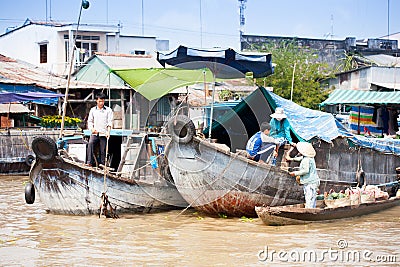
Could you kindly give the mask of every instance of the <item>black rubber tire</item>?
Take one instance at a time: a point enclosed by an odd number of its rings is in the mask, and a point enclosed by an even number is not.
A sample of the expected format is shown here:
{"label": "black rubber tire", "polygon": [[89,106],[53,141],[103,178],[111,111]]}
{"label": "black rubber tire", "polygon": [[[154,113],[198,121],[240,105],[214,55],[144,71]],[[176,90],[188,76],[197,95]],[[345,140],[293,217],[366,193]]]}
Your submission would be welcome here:
{"label": "black rubber tire", "polygon": [[47,136],[37,136],[32,142],[32,149],[36,155],[36,159],[37,158],[44,161],[49,161],[53,159],[57,154],[57,147],[55,141],[51,138]]}
{"label": "black rubber tire", "polygon": [[167,125],[168,132],[171,136],[172,140],[176,142],[185,144],[190,142],[195,134],[195,126],[193,122],[192,122],[190,118],[184,115],[178,115],[170,119]]}
{"label": "black rubber tire", "polygon": [[32,155],[28,155],[25,159],[25,161],[26,165],[30,167],[31,165],[32,167],[33,162],[35,159],[36,158]]}
{"label": "black rubber tire", "polygon": [[364,171],[360,170],[362,171],[357,171],[356,176],[357,181],[358,185],[358,187],[362,188],[361,187],[365,184],[365,175]]}
{"label": "black rubber tire", "polygon": [[35,189],[32,183],[28,182],[25,186],[25,200],[27,204],[33,204],[35,200]]}

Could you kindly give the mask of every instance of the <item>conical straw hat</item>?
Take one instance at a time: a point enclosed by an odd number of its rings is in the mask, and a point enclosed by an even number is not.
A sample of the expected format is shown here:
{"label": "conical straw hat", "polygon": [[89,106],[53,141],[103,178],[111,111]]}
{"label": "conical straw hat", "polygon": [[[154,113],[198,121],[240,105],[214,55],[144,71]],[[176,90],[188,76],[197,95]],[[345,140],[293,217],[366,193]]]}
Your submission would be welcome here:
{"label": "conical straw hat", "polygon": [[307,157],[315,157],[316,153],[316,152],[311,143],[305,142],[298,142],[296,145],[297,150],[303,155]]}

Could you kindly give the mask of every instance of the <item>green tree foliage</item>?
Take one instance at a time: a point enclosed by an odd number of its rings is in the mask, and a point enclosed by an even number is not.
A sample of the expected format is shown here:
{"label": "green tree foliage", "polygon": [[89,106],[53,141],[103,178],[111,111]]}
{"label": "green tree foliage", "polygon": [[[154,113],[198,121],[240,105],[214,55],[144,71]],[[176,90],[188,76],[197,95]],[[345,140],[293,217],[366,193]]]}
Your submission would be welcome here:
{"label": "green tree foliage", "polygon": [[356,59],[355,54],[351,53],[351,52],[349,53],[345,51],[344,54],[344,56],[340,59],[339,60],[336,72],[345,72],[350,71],[359,67]]}
{"label": "green tree foliage", "polygon": [[318,62],[318,54],[314,51],[308,49],[300,48],[292,42],[283,42],[276,44],[276,43],[264,45],[262,49],[257,49],[261,52],[268,52],[272,54],[272,62],[275,64],[274,73],[268,77],[257,80],[257,84],[269,87],[273,87],[274,93],[286,99],[291,99],[292,78],[294,70],[294,77],[292,101],[302,106],[314,109],[318,109],[318,105],[328,97],[328,93],[322,88],[319,82],[323,79],[328,77],[332,73],[327,63]]}

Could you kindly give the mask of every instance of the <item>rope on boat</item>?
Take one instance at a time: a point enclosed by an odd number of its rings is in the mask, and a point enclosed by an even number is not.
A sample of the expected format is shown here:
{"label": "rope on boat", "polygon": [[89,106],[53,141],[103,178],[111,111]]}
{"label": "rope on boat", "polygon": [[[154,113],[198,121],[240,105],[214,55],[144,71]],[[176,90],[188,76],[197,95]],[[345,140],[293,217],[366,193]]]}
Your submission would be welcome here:
{"label": "rope on boat", "polygon": [[105,156],[105,160],[104,164],[105,166],[103,170],[104,170],[104,182],[103,187],[104,195],[107,190],[106,177],[108,169],[108,153],[109,141],[109,137],[110,131],[108,130],[106,146]]}
{"label": "rope on boat", "polygon": [[108,201],[108,197],[105,192],[103,192],[101,198],[101,203],[99,217],[99,219],[101,215],[103,215],[107,218],[111,218],[115,219],[119,218],[119,217],[116,212],[116,208],[117,207],[113,208],[109,200]]}
{"label": "rope on boat", "polygon": [[25,145],[26,149],[27,149],[31,151],[32,150],[29,146],[26,141],[23,137],[22,133],[22,129],[18,128],[18,129],[20,132],[20,136],[22,140],[24,145]]}
{"label": "rope on boat", "polygon": [[101,198],[99,217],[99,219],[101,215],[103,215],[107,218],[113,218],[115,219],[119,217],[116,213],[116,208],[113,208],[106,194],[107,190],[107,185],[106,181],[108,170],[108,150],[109,144],[110,130],[108,129],[107,139],[106,146],[105,159],[104,166],[105,164],[104,171],[104,175],[103,190]]}
{"label": "rope on boat", "polygon": [[362,186],[361,182],[362,182],[364,186],[366,184],[365,175],[365,174],[362,167],[361,156],[361,147],[359,147],[358,150],[358,164],[356,174],[357,183],[357,187],[358,187]]}

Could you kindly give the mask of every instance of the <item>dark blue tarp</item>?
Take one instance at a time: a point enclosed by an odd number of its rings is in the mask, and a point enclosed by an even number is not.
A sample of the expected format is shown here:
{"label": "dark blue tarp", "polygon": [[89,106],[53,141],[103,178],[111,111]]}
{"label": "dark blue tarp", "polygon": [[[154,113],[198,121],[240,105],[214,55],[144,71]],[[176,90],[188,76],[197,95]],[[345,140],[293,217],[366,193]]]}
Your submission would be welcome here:
{"label": "dark blue tarp", "polygon": [[274,69],[272,65],[272,58],[271,54],[251,54],[239,53],[230,48],[225,49],[221,48],[204,49],[202,48],[191,48],[183,46],[179,46],[178,48],[171,52],[165,54],[160,52],[157,53],[157,59],[165,68],[166,64],[185,69],[200,69],[207,68],[212,71],[216,78],[225,79],[239,78],[244,77],[247,72],[252,72],[254,78],[258,78],[265,77],[273,73]]}
{"label": "dark blue tarp", "polygon": [[22,102],[29,102],[41,100],[45,101],[47,102],[43,104],[57,104],[58,100],[58,98],[63,96],[65,95],[48,92],[47,93],[41,92],[26,92],[22,93],[12,92],[0,92],[0,103]]}

